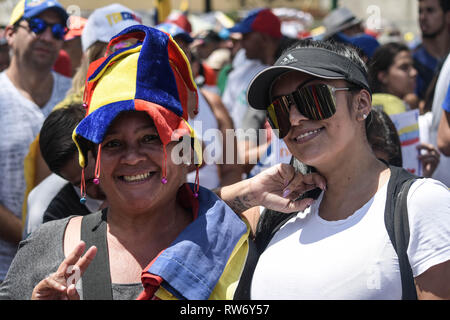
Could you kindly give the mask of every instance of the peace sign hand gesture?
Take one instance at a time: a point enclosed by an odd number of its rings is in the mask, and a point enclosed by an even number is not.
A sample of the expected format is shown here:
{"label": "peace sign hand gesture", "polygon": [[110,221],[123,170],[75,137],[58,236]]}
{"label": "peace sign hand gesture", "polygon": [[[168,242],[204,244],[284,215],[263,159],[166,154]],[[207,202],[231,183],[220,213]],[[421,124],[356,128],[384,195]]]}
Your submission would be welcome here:
{"label": "peace sign hand gesture", "polygon": [[83,255],[86,245],[82,240],[62,263],[61,263],[56,272],[50,275],[37,284],[32,293],[32,300],[79,300],[80,298],[75,287],[76,283],[81,277],[97,253],[97,248],[94,246],[90,247],[84,255]]}

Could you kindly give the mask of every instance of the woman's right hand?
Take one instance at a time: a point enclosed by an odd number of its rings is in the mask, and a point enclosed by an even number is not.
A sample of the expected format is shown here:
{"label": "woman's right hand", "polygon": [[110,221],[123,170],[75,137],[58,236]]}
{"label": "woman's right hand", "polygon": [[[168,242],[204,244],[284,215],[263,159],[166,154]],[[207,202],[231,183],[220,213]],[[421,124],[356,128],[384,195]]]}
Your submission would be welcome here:
{"label": "woman's right hand", "polygon": [[50,275],[37,284],[32,293],[32,300],[79,300],[80,298],[76,289],[75,286],[91,262],[95,257],[98,249],[94,246],[90,247],[84,255],[83,255],[86,245],[82,240],[62,263],[61,263],[56,272]]}
{"label": "woman's right hand", "polygon": [[250,198],[255,199],[256,204],[277,211],[287,213],[302,211],[307,207],[312,204],[313,199],[309,198],[298,200],[299,196],[308,191],[318,188],[326,190],[326,179],[318,173],[303,174],[295,171],[294,167],[288,164],[279,164],[265,170],[249,180],[250,188],[252,196]]}

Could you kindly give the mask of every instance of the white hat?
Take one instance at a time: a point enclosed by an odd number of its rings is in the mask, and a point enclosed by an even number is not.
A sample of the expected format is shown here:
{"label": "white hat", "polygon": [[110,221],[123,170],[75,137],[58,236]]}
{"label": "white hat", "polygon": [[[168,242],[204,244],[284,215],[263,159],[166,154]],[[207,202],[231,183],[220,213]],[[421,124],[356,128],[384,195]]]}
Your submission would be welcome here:
{"label": "white hat", "polygon": [[112,37],[119,33],[126,28],[138,24],[142,24],[142,19],[132,10],[120,4],[112,4],[107,6],[94,10],[89,17],[87,22],[83,30],[81,38],[83,51],[86,51],[91,45],[97,41],[108,43]]}

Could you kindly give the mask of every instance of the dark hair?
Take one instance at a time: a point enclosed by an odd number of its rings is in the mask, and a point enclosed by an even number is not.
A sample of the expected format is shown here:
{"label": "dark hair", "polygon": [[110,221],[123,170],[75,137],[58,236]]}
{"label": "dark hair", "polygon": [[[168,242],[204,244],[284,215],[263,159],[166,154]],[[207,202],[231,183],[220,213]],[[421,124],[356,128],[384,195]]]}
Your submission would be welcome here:
{"label": "dark hair", "polygon": [[447,0],[439,0],[439,2],[440,6],[444,13],[447,13],[450,9],[450,2]]}
{"label": "dark hair", "polygon": [[40,132],[39,142],[41,153],[44,159],[51,171],[59,175],[62,168],[67,164],[69,160],[73,158],[77,151],[76,146],[72,139],[72,135],[73,131],[78,124],[85,116],[85,111],[81,103],[72,103],[65,107],[52,111],[44,122]]}
{"label": "dark hair", "polygon": [[366,129],[366,133],[368,141],[374,151],[377,150],[384,152],[389,156],[387,160],[390,165],[401,167],[403,163],[402,161],[401,144],[397,130],[393,122],[387,114],[379,108],[374,107],[371,112],[372,116],[370,124]]}
{"label": "dark hair", "polygon": [[[439,5],[444,13],[444,14],[448,12],[450,9],[450,2],[447,0],[439,0]],[[424,0],[419,0],[419,2],[423,1]]]}
{"label": "dark hair", "polygon": [[328,50],[349,59],[359,67],[367,74],[367,66],[361,58],[360,54],[357,49],[353,46],[331,40],[324,41],[320,41],[309,39],[303,39],[297,41],[283,51],[283,54],[291,50],[298,48],[319,48],[323,49]]}
{"label": "dark hair", "polygon": [[382,84],[378,79],[378,74],[383,71],[387,71],[393,63],[396,55],[400,52],[405,51],[411,51],[405,44],[400,43],[392,42],[383,45],[376,49],[369,63],[369,84],[371,87],[373,93],[380,93],[384,92]]}

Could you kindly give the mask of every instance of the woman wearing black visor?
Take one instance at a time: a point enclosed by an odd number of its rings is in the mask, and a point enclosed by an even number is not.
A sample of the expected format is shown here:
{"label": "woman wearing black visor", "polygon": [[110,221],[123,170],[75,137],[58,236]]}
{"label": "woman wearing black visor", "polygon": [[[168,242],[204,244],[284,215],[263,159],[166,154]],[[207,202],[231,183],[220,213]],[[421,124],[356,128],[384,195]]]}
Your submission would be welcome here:
{"label": "woman wearing black visor", "polygon": [[[278,165],[253,178],[220,190],[221,197],[238,212],[254,207],[244,213],[253,224],[256,234],[255,242],[259,255],[243,275],[240,285],[240,298],[265,299],[427,299],[450,298],[450,281],[444,281],[450,273],[450,194],[447,187],[433,179],[418,179],[402,169],[390,166],[376,158],[366,137],[366,126],[370,125],[371,93],[367,80],[367,69],[355,50],[340,44],[304,40],[287,49],[273,66],[259,73],[249,86],[248,99],[250,107],[265,110],[272,127],[286,144],[294,157],[293,163],[302,170],[296,173],[290,165]],[[394,207],[403,183],[411,178],[414,182],[403,194],[407,195],[405,210]],[[316,196],[304,192],[317,187]],[[277,212],[260,208],[261,203]],[[278,212],[292,213],[282,215]]]}

